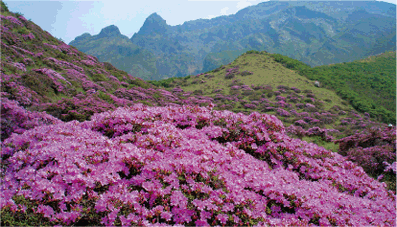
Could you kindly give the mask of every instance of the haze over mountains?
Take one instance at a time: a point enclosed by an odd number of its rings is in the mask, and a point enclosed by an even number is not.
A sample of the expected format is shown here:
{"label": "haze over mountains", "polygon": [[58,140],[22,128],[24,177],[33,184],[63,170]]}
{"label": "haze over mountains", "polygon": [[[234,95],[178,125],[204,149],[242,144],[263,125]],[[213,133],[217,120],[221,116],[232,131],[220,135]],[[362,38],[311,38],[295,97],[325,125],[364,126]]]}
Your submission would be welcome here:
{"label": "haze over mountains", "polygon": [[353,61],[388,51],[396,50],[396,5],[383,2],[357,1],[349,2],[341,1],[319,2],[269,1],[245,8],[233,15],[216,17],[212,19],[200,19],[186,22],[181,25],[171,26],[158,14],[154,13],[149,16],[139,31],[129,38],[121,34],[117,27],[112,25],[105,28],[97,35],[91,35],[86,32],[69,43],[84,52],[96,56],[101,61],[110,62],[118,68],[140,78],[154,80],[172,77],[180,77],[212,70],[222,65],[229,63],[237,57],[248,50],[266,51],[286,55],[310,65],[314,66]]}

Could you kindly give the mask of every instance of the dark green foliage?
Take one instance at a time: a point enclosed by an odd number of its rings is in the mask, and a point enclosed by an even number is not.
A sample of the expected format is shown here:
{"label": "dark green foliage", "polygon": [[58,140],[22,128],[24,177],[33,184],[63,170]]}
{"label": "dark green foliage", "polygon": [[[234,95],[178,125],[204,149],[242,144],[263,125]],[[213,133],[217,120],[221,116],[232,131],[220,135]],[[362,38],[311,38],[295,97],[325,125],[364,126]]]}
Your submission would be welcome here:
{"label": "dark green foliage", "polygon": [[290,69],[295,70],[301,71],[306,69],[310,69],[310,66],[307,65],[302,62],[295,59],[290,58],[286,56],[279,54],[272,54],[271,56],[273,57],[275,61],[280,63],[284,65],[286,67]]}
{"label": "dark green foliage", "polygon": [[0,1],[1,7],[0,5],[1,9],[1,12],[8,12],[9,11],[7,6],[6,3],[5,3],[2,1]]}
{"label": "dark green foliage", "polygon": [[[147,81],[151,84],[159,87],[163,87],[168,88],[172,87],[172,83],[174,82],[174,78],[170,78],[166,79],[158,81]],[[190,77],[189,75],[188,77],[184,77],[186,78]]]}
{"label": "dark green foliage", "polygon": [[[321,84],[327,88],[335,90],[337,94],[347,101],[357,110],[363,113],[366,112],[382,121],[386,123],[391,123],[395,124],[396,120],[396,95],[396,52],[389,52],[379,56],[370,58],[366,60],[331,65],[325,66],[311,67],[299,61],[277,54],[272,55],[275,60],[281,63],[288,68],[298,71],[302,75],[312,80],[320,81]],[[305,93],[311,93],[308,91],[302,91]]]}
{"label": "dark green foliage", "polygon": [[129,81],[130,85],[133,85],[130,87],[134,87],[136,86],[141,87],[146,89],[150,87],[150,84],[149,84],[144,81],[137,78],[138,79],[131,80]]}
{"label": "dark green foliage", "polygon": [[101,74],[94,74],[91,76],[93,81],[97,82],[98,81],[107,81],[109,80],[105,75]]}
{"label": "dark green foliage", "polygon": [[45,96],[49,95],[49,93],[54,91],[55,86],[53,82],[48,76],[40,74],[40,73],[31,72],[30,74],[26,74],[22,75],[22,80],[24,85],[29,88],[36,92],[40,95]]}
{"label": "dark green foliage", "polygon": [[247,54],[259,54],[262,52],[254,50],[250,50],[245,53]]}
{"label": "dark green foliage", "polygon": [[98,97],[105,101],[109,103],[114,103],[113,99],[107,94],[101,91],[98,92]]}
{"label": "dark green foliage", "polygon": [[22,210],[13,211],[9,208],[1,209],[0,213],[1,219],[1,226],[28,226],[32,225],[43,226],[51,226],[56,224],[51,222],[41,214],[37,214],[33,211],[36,206],[35,202],[24,198],[24,196],[14,196],[13,200],[14,200],[16,204],[19,204],[27,207],[24,213]]}

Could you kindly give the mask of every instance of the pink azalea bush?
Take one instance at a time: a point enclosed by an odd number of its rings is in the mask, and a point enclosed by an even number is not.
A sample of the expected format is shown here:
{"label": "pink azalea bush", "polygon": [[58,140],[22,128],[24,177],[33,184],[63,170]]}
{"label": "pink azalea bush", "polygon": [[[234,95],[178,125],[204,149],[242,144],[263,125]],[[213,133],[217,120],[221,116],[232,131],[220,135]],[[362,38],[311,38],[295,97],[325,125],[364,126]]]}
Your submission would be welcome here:
{"label": "pink azalea bush", "polygon": [[32,112],[27,110],[20,106],[18,102],[13,100],[9,100],[8,98],[2,97],[1,100],[1,139],[2,141],[9,137],[12,133],[16,133],[20,134],[27,130],[31,129],[37,126],[44,125],[59,123],[62,122],[58,119],[53,117],[54,116],[49,115],[44,112]]}
{"label": "pink azalea bush", "polygon": [[395,194],[385,189],[385,184],[371,178],[359,167],[340,155],[313,144],[288,137],[282,123],[274,116],[255,112],[249,115],[213,110],[213,104],[208,108],[193,106],[150,107],[138,104],[133,106],[93,115],[92,120],[80,123],[76,121],[36,127],[20,135],[14,134],[2,143],[2,176],[0,208],[3,214],[20,214],[25,213],[37,215],[48,225],[163,225],[225,225],[230,226],[253,225],[292,226],[313,225],[396,226]]}
{"label": "pink azalea bush", "polygon": [[336,141],[339,145],[339,153],[345,156],[352,161],[363,167],[366,172],[372,176],[377,177],[382,174],[389,173],[394,181],[395,182],[396,175],[395,171],[389,171],[391,165],[396,159],[396,126],[388,128],[389,127],[373,128],[360,131],[351,136],[340,139]]}

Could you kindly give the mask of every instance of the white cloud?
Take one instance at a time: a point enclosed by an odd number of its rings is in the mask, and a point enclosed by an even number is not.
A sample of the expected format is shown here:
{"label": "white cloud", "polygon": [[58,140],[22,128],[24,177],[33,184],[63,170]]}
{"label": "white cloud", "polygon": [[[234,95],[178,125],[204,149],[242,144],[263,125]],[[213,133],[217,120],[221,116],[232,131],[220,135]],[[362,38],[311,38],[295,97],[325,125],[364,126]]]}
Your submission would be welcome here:
{"label": "white cloud", "polygon": [[219,15],[209,15],[205,18],[207,19],[211,19],[219,16],[226,15],[227,15],[227,11],[229,10],[229,7],[225,7],[223,8],[222,8]]}
{"label": "white cloud", "polygon": [[249,1],[248,3],[248,0],[240,0],[242,1],[238,1],[237,4],[236,8],[240,9],[239,10],[252,5]]}
{"label": "white cloud", "polygon": [[220,13],[222,14],[220,15],[226,15],[227,14],[227,10],[229,10],[229,7],[225,7],[223,8],[222,8]]}

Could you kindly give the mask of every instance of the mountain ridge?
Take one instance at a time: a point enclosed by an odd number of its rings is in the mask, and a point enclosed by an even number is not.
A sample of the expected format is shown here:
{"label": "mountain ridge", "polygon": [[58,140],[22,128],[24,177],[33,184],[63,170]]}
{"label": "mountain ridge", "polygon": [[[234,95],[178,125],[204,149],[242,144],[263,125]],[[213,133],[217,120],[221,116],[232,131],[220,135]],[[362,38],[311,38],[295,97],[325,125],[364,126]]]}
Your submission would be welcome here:
{"label": "mountain ridge", "polygon": [[[181,25],[171,26],[155,12],[149,16],[140,30],[130,38],[132,43],[151,52],[156,60],[156,72],[149,70],[152,74],[141,75],[137,73],[138,77],[151,80],[164,78],[186,76],[211,70],[218,67],[233,58],[227,51],[233,51],[240,54],[251,49],[283,54],[302,61],[313,66],[344,62],[361,59],[373,54],[395,50],[395,14],[395,5],[378,2],[284,2],[265,2],[242,9],[235,14],[208,19],[199,19],[185,22]],[[90,43],[89,39],[75,40],[69,44],[82,49]],[[363,23],[382,31],[379,35],[375,32],[363,30]],[[132,69],[127,67],[132,62],[125,62],[123,70],[133,74]],[[110,61],[118,56],[113,56],[106,59],[100,57],[100,51],[95,51],[98,57],[105,61]],[[213,54],[217,54],[218,58],[210,59]],[[221,55],[225,51],[225,60]]]}

